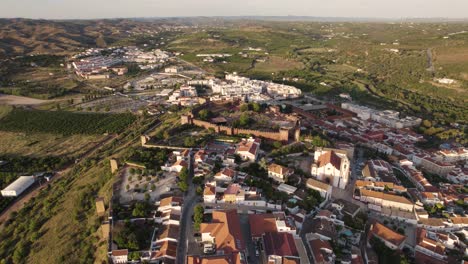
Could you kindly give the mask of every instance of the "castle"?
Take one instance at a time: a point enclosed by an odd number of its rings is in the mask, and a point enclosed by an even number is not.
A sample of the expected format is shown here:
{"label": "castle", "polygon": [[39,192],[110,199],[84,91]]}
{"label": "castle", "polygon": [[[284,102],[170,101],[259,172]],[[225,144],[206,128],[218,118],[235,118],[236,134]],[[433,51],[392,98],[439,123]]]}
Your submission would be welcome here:
{"label": "castle", "polygon": [[193,113],[189,113],[189,114],[181,116],[181,124],[188,124],[193,125],[207,129],[213,129],[216,133],[230,135],[250,135],[278,141],[287,142],[289,141],[290,136],[293,136],[296,142],[300,141],[300,129],[299,122],[297,122],[296,126],[292,128],[282,127],[277,131],[264,131],[248,129],[235,128],[231,126],[220,125],[197,119],[195,119]]}

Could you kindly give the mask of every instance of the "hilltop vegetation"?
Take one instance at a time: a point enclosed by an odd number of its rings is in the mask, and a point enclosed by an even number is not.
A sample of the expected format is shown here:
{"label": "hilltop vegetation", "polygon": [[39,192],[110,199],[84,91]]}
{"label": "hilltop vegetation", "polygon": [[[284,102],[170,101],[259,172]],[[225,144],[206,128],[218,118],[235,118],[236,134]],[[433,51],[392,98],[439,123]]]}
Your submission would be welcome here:
{"label": "hilltop vegetation", "polygon": [[61,111],[45,111],[33,110],[15,109],[1,119],[2,124],[0,130],[18,132],[39,132],[60,134],[64,135],[83,134],[91,134],[118,133],[135,121],[135,116],[129,113],[121,114],[84,113],[76,113]]}
{"label": "hilltop vegetation", "polygon": [[[333,97],[343,92],[350,93],[355,101],[380,109],[391,108],[397,109],[406,114],[417,115],[440,124],[446,124],[454,122],[465,123],[468,118],[468,64],[466,63],[468,34],[453,34],[462,31],[466,24],[446,23],[434,24],[424,23],[341,23],[249,21],[235,23],[222,29],[218,28],[201,32],[187,32],[167,45],[170,49],[184,51],[183,58],[207,69],[217,76],[222,76],[225,71],[237,71],[243,75],[292,85],[319,96]],[[233,56],[223,59],[227,62],[218,61],[209,64],[195,55],[200,53],[228,53]],[[457,84],[447,85],[437,83],[436,78],[454,78]],[[250,46],[257,50],[247,50]]]}

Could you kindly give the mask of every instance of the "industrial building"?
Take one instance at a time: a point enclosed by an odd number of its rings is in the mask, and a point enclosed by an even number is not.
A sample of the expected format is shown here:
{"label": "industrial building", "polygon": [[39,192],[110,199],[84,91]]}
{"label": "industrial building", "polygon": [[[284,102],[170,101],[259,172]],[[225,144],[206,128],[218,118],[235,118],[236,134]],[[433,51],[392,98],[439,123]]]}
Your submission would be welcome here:
{"label": "industrial building", "polygon": [[5,197],[17,197],[33,184],[35,182],[35,178],[32,176],[20,176],[20,177],[4,189],[1,192],[2,196]]}

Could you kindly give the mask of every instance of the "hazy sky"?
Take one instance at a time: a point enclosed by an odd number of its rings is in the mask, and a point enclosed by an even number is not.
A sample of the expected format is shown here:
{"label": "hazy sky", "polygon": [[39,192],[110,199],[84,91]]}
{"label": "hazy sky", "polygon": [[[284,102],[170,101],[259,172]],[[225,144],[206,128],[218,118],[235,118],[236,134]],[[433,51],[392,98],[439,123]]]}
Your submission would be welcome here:
{"label": "hazy sky", "polygon": [[468,18],[468,0],[163,0],[21,0],[0,0],[0,17],[53,18],[51,19],[137,17],[201,16],[243,16],[248,15],[271,16],[285,16],[289,15],[302,16],[341,17],[405,18],[425,18],[429,17]]}

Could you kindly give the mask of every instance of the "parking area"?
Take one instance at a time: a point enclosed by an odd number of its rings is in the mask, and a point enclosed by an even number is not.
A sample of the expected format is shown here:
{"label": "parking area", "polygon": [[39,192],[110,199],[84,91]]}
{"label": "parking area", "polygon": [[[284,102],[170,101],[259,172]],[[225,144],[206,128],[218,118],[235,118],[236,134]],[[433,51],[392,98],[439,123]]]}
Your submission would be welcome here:
{"label": "parking area", "polygon": [[166,194],[170,192],[177,187],[177,174],[172,172],[164,172],[157,175],[147,176],[143,176],[139,173],[133,173],[133,169],[127,166],[122,174],[122,178],[120,192],[120,203],[124,204],[135,200],[139,201],[145,200],[145,195],[148,194],[150,198],[150,201],[154,201],[158,200],[160,196]]}

